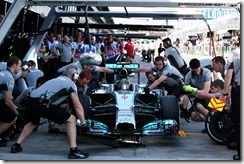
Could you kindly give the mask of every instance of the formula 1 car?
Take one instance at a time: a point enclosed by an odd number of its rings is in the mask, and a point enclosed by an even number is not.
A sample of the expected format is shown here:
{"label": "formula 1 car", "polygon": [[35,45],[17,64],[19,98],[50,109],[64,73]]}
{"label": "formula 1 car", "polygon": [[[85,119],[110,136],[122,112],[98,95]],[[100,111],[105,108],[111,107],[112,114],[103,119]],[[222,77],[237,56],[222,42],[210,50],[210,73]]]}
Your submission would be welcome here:
{"label": "formula 1 car", "polygon": [[[130,143],[141,144],[142,142],[141,137],[146,136],[173,135],[177,134],[180,125],[179,121],[180,121],[178,101],[176,97],[171,95],[165,97],[161,90],[158,89],[152,90],[148,93],[143,92],[146,85],[140,84],[131,84],[128,77],[132,75],[133,70],[139,68],[139,63],[118,63],[116,64],[106,64],[106,67],[118,71],[115,84],[103,84],[99,90],[94,91],[91,96],[91,104],[88,122],[91,128],[87,135],[106,136],[115,139],[124,143]],[[127,140],[125,139],[133,136],[133,141]],[[78,119],[77,127],[80,123]],[[139,75],[138,77],[138,83],[139,81]]]}

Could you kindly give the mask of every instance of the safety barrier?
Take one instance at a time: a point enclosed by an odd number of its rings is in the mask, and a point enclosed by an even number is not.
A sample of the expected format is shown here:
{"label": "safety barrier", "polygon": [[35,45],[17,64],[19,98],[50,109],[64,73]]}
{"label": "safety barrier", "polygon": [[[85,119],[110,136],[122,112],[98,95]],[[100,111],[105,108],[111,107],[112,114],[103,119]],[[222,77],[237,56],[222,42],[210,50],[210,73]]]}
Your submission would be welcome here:
{"label": "safety barrier", "polygon": [[[233,46],[214,46],[214,49],[215,51],[213,51],[213,46],[209,47],[211,46],[207,46],[195,45],[197,46],[186,47],[188,46],[178,47],[179,52],[182,53],[192,54],[196,55],[207,56],[222,56],[226,57],[226,55],[227,55],[235,50],[235,47]],[[215,52],[215,54],[213,53]]]}

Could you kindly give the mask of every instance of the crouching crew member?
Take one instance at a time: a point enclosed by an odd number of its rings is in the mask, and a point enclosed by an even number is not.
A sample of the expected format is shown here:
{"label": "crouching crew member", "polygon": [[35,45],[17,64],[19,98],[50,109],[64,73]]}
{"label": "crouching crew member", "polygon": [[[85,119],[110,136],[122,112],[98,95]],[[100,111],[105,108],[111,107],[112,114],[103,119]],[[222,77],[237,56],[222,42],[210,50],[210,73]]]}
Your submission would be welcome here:
{"label": "crouching crew member", "polygon": [[89,154],[88,153],[84,153],[78,150],[76,140],[77,135],[76,122],[76,117],[72,114],[69,113],[65,107],[67,107],[67,105],[62,106],[63,102],[69,98],[71,99],[77,115],[81,122],[81,130],[85,131],[89,131],[89,127],[85,120],[83,108],[81,104],[77,95],[77,88],[74,82],[79,77],[76,67],[70,66],[65,70],[63,74],[56,78],[52,79],[48,81],[38,88],[32,91],[28,100],[26,108],[28,113],[30,117],[30,122],[26,124],[21,133],[15,144],[11,147],[11,153],[15,153],[23,151],[21,144],[32,132],[35,127],[40,124],[40,117],[46,118],[52,121],[61,125],[62,124],[66,123],[67,132],[68,140],[69,138],[70,150],[68,157],[70,159],[81,159],[88,158]]}

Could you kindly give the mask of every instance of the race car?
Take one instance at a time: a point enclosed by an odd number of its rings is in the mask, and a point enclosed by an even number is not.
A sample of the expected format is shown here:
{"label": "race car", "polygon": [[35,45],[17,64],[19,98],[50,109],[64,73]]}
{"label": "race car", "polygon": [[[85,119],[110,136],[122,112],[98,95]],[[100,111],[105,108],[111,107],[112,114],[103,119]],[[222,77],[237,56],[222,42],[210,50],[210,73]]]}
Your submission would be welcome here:
{"label": "race car", "polygon": [[[135,75],[133,71],[141,66],[137,63],[118,63],[114,64],[106,64],[106,67],[117,71],[115,84],[102,84],[100,89],[96,90],[91,96],[91,103],[88,122],[90,125],[90,131],[86,135],[106,136],[122,142],[132,142],[125,138],[132,137],[134,138],[133,143],[141,144],[142,142],[141,137],[145,136],[174,135],[179,131],[180,125],[179,107],[177,98],[172,95],[164,95],[163,91],[158,89],[151,90],[148,94],[144,92],[145,84],[134,84],[130,83],[129,77]],[[81,123],[77,120],[77,127]]]}

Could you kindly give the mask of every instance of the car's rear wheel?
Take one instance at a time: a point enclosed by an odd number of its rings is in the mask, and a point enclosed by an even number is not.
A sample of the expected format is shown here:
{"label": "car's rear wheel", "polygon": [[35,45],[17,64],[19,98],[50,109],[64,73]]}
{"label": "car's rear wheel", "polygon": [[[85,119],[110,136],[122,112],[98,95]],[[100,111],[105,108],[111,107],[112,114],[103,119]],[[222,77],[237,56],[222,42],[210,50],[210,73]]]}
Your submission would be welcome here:
{"label": "car's rear wheel", "polygon": [[162,96],[160,99],[161,110],[160,115],[161,119],[172,119],[176,121],[178,125],[178,131],[180,127],[180,123],[179,108],[178,101],[176,97],[172,95],[167,95],[169,96]]}

